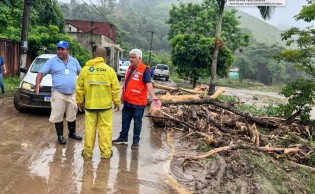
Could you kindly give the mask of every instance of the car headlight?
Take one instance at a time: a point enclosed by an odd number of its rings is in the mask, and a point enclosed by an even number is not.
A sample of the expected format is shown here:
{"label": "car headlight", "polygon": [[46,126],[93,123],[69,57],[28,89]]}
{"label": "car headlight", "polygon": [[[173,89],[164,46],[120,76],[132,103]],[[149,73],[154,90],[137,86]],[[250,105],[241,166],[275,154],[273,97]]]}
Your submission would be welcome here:
{"label": "car headlight", "polygon": [[22,85],[22,89],[30,91],[35,92],[35,85],[31,84],[27,82],[23,82]]}

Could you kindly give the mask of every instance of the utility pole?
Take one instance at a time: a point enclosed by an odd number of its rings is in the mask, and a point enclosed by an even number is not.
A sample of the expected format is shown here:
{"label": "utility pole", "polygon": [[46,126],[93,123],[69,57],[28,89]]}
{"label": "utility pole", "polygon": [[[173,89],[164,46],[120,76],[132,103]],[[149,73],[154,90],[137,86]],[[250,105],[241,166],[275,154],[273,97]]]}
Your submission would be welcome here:
{"label": "utility pole", "polygon": [[[28,32],[29,23],[30,13],[30,7],[32,3],[32,0],[24,0],[24,5],[23,20],[21,36],[21,48],[20,65],[20,69],[26,69],[27,54],[28,48],[28,40],[27,42]],[[25,75],[26,74],[20,71],[20,78],[23,78]]]}
{"label": "utility pole", "polygon": [[152,67],[151,64],[151,56],[152,50],[153,36],[154,32],[152,31],[146,31],[151,33],[151,38],[149,52],[150,52],[149,55],[149,64],[147,64],[151,67]]}
{"label": "utility pole", "polygon": [[93,22],[91,19],[90,24],[90,38],[91,52],[93,56]]}

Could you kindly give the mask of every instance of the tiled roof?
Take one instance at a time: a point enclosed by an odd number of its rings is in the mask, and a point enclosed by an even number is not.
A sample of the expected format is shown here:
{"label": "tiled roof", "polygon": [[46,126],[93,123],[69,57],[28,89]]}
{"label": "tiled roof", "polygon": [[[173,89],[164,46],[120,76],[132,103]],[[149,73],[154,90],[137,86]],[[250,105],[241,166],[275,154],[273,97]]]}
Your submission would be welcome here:
{"label": "tiled roof", "polygon": [[110,31],[112,28],[112,40],[115,41],[116,37],[116,29],[115,25],[112,24],[107,22],[86,21],[82,20],[65,20],[66,25],[67,24],[70,24],[75,27],[76,27],[79,32],[90,32],[92,28],[93,29],[93,33],[96,34],[102,34],[107,37],[110,38]]}

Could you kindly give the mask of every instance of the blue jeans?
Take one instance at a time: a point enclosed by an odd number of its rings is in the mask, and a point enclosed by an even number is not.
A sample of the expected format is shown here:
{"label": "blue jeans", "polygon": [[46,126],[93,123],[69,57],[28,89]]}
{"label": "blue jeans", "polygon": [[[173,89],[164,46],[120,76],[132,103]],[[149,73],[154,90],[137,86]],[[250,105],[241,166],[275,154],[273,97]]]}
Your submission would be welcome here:
{"label": "blue jeans", "polygon": [[2,93],[4,93],[5,92],[4,88],[3,77],[2,72],[0,72],[0,85]]}
{"label": "blue jeans", "polygon": [[134,121],[134,130],[133,141],[136,142],[140,140],[140,136],[142,124],[142,118],[144,113],[144,109],[140,109],[128,107],[124,106],[122,112],[122,130],[120,133],[120,138],[125,139],[123,140],[128,140],[128,136],[130,125],[132,118]]}

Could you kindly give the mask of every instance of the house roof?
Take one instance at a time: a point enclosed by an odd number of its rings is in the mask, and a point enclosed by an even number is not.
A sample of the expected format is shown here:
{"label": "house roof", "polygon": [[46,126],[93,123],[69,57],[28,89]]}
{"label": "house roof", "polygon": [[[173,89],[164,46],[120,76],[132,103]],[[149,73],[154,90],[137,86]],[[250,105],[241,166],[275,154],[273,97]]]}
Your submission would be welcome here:
{"label": "house roof", "polygon": [[92,29],[94,34],[101,34],[105,36],[110,38],[110,31],[113,27],[114,29],[116,28],[115,25],[108,22],[87,21],[83,20],[65,20],[66,25],[67,24],[70,24],[75,27],[76,27],[79,32],[88,33],[86,32],[91,32],[91,28]]}

